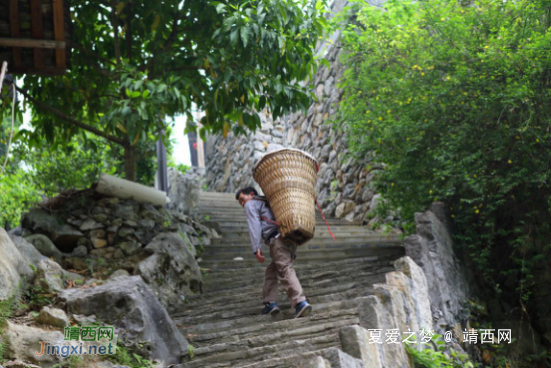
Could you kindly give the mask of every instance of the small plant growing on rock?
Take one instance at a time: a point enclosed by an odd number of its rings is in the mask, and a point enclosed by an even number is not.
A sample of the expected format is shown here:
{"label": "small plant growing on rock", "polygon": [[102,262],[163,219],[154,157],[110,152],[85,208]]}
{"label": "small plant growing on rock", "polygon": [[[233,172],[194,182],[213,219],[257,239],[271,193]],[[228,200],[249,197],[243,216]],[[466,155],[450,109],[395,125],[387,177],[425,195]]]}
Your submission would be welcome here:
{"label": "small plant growing on rock", "polygon": [[132,353],[127,347],[123,345],[119,339],[117,346],[116,354],[108,357],[108,359],[114,363],[133,368],[153,368],[156,366],[155,363],[135,353]]}
{"label": "small plant growing on rock", "polygon": [[78,368],[83,367],[83,358],[80,356],[74,355],[70,355],[66,360],[53,366],[52,368]]}
{"label": "small plant growing on rock", "polygon": [[429,346],[422,350],[417,350],[409,344],[405,345],[406,350],[413,360],[415,368],[439,368],[443,367],[458,368],[474,368],[473,363],[469,361],[468,356],[464,354],[459,354],[452,349],[450,349],[449,355],[445,352],[446,348],[446,344],[442,339],[441,335],[436,334],[432,336]]}
{"label": "small plant growing on rock", "polygon": [[48,290],[39,285],[30,285],[23,293],[23,301],[28,303],[30,309],[37,310],[46,305],[51,304],[53,295],[48,293]]}

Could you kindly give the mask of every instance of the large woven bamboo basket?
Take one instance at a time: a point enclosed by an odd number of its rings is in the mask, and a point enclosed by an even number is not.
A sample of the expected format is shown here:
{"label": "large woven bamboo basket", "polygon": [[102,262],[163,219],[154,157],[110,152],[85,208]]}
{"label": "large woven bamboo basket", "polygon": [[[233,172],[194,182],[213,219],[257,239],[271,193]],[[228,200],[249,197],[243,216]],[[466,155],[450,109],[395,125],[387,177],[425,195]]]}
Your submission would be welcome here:
{"label": "large woven bamboo basket", "polygon": [[294,242],[298,245],[304,244],[314,236],[316,220],[315,215],[315,189],[319,167],[317,161],[310,155],[302,151],[295,149],[284,148],[267,154],[256,164],[253,170],[253,177],[260,186],[268,200],[276,220],[279,224],[280,233],[283,239]]}

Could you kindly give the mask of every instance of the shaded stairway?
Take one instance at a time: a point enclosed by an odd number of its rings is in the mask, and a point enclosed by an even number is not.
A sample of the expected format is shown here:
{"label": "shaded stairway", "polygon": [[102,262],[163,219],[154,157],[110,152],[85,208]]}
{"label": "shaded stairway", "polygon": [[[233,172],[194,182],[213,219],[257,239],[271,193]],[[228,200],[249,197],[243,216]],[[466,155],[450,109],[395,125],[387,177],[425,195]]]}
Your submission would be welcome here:
{"label": "shaded stairway", "polygon": [[[385,273],[393,270],[392,262],[404,254],[399,237],[376,234],[356,224],[332,219],[329,223],[337,241],[332,239],[322,219],[318,219],[315,238],[299,248],[295,268],[309,302],[314,306],[312,316],[295,320],[291,319],[293,312],[281,287],[278,302],[282,311],[277,317],[262,316],[261,294],[264,271],[269,259],[263,264],[256,262],[251,250],[246,219],[243,208],[237,203],[233,194],[217,193],[201,193],[200,216],[220,224],[221,238],[215,240],[202,252],[200,266],[207,270],[203,282],[203,294],[189,297],[183,311],[173,313],[172,318],[194,348],[194,358],[183,365],[187,367],[297,367],[322,355],[327,361],[335,361],[331,366],[362,366],[360,362],[340,351],[339,331],[342,327],[359,324],[358,299],[372,294],[372,284],[385,282]],[[263,253],[268,256],[268,246],[263,246]],[[343,359],[350,359],[349,363],[342,365]]]}

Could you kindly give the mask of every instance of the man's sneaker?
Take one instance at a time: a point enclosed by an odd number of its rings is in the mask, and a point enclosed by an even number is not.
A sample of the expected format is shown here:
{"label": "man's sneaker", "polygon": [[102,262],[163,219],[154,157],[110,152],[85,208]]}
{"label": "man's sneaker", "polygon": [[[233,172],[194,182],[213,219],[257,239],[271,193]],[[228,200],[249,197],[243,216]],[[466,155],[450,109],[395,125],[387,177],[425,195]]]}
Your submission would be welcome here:
{"label": "man's sneaker", "polygon": [[311,312],[312,310],[312,306],[306,301],[301,301],[296,307],[296,311],[293,318],[297,318],[304,317],[308,316]]}
{"label": "man's sneaker", "polygon": [[274,315],[279,314],[280,310],[278,307],[277,302],[272,302],[274,303],[265,303],[265,307],[263,311],[262,310],[262,314],[267,315],[265,314]]}

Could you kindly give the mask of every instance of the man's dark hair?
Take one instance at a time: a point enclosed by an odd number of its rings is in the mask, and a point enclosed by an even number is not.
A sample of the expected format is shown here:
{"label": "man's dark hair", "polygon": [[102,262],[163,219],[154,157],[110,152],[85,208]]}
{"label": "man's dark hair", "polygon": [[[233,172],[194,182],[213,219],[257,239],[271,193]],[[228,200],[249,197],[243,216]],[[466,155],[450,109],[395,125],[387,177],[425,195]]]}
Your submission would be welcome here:
{"label": "man's dark hair", "polygon": [[255,188],[251,187],[247,187],[240,189],[236,194],[236,200],[239,200],[239,197],[242,192],[245,195],[250,195],[252,192],[256,197],[258,194],[258,193]]}

